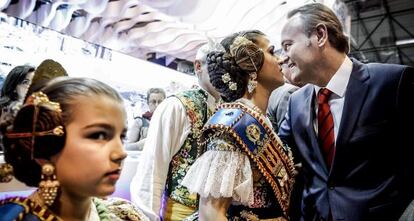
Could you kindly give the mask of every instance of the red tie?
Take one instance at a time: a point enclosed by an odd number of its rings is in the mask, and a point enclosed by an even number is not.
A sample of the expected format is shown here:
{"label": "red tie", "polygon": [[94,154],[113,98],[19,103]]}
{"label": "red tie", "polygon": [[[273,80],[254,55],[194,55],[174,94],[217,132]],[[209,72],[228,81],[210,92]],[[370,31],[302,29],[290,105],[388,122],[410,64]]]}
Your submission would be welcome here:
{"label": "red tie", "polygon": [[321,88],[318,94],[318,133],[319,143],[322,148],[328,168],[330,169],[335,152],[335,147],[334,126],[333,118],[328,101],[329,98],[332,93],[331,91],[325,88]]}

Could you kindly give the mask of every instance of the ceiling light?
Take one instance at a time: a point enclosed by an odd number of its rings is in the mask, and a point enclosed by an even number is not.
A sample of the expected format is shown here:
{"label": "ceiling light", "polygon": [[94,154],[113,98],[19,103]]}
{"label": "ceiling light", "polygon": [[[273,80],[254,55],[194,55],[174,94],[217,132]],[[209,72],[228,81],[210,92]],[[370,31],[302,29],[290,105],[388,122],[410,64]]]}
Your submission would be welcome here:
{"label": "ceiling light", "polygon": [[401,45],[414,44],[414,38],[412,39],[398,40],[394,43],[398,46]]}

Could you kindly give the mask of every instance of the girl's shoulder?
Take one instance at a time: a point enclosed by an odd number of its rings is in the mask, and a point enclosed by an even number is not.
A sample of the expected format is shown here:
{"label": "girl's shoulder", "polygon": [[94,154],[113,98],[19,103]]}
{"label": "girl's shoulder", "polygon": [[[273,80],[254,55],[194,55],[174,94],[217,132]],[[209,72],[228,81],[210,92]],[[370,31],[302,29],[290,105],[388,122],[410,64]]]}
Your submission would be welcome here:
{"label": "girl's shoulder", "polygon": [[133,203],[127,200],[121,198],[115,197],[109,197],[104,199],[100,198],[94,198],[94,203],[97,209],[101,221],[115,221],[122,220],[141,221],[145,221],[149,220],[142,211],[137,208]]}
{"label": "girl's shoulder", "polygon": [[54,221],[61,221],[61,219],[56,216],[50,211],[46,208],[38,205],[28,198],[22,197],[12,197],[0,201],[0,221],[9,221],[20,220],[24,221],[28,220],[33,221],[47,220]]}

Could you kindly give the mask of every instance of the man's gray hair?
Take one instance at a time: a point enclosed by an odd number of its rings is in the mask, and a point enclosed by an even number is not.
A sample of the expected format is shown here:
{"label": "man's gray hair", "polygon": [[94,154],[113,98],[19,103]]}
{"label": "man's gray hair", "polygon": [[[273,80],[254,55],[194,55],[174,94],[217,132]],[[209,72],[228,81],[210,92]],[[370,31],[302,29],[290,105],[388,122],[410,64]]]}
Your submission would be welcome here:
{"label": "man's gray hair", "polygon": [[203,45],[197,50],[197,51],[196,55],[195,60],[197,60],[203,63],[206,61],[207,55],[211,50],[210,51],[209,44],[207,43]]}

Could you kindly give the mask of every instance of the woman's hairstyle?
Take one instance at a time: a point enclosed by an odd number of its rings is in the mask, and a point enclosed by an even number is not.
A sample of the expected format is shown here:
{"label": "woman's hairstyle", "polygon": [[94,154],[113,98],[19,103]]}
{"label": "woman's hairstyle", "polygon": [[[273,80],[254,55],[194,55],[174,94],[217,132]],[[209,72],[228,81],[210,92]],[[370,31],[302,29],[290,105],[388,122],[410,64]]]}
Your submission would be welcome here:
{"label": "woman's hairstyle", "polygon": [[264,52],[257,46],[258,38],[266,35],[262,32],[257,30],[250,30],[232,34],[221,41],[221,45],[224,47],[225,51],[216,51],[210,52],[207,56],[208,71],[210,76],[210,81],[212,84],[220,94],[225,102],[231,102],[241,98],[246,91],[250,73],[254,72],[258,73],[262,67],[264,62]]}
{"label": "woman's hairstyle", "polygon": [[0,103],[0,107],[4,107],[8,105],[12,102],[18,100],[18,95],[16,89],[17,86],[23,82],[23,81],[26,77],[28,73],[35,71],[35,69],[33,66],[25,65],[20,65],[22,66],[17,66],[10,71],[7,76],[3,84],[3,86],[1,90]]}
{"label": "woman's hairstyle", "polygon": [[290,18],[298,14],[302,20],[304,29],[306,33],[310,36],[318,24],[323,24],[327,27],[328,31],[328,39],[331,44],[335,48],[340,52],[347,53],[349,52],[349,46],[348,39],[344,33],[341,23],[333,11],[328,7],[320,3],[311,3],[302,6],[298,8],[294,9],[288,13],[287,17]]}
{"label": "woman's hairstyle", "polygon": [[122,103],[122,99],[116,91],[108,85],[96,80],[87,78],[75,78],[61,77],[50,81],[40,92],[36,92],[29,96],[26,102],[18,112],[11,127],[6,131],[6,127],[2,127],[4,149],[6,162],[12,165],[15,177],[29,186],[37,186],[41,178],[41,169],[40,165],[36,163],[35,159],[49,159],[63,149],[65,143],[66,135],[65,127],[73,120],[73,114],[76,107],[79,111],[80,106],[75,107],[78,97],[89,97],[106,96]]}

